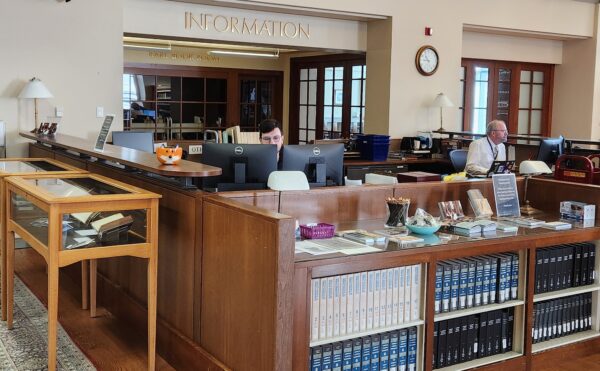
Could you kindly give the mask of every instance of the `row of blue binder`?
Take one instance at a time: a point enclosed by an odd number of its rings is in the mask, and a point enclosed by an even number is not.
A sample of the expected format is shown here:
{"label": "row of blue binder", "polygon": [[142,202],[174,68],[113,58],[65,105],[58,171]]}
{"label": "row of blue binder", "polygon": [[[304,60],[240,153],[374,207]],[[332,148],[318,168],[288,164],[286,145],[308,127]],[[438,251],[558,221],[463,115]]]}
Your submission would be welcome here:
{"label": "row of blue binder", "polygon": [[503,254],[486,255],[445,261],[438,263],[436,267],[434,313],[441,313],[496,303],[502,303],[509,300],[517,299],[519,270],[519,256],[515,253],[501,253]]}
{"label": "row of blue binder", "polygon": [[312,371],[412,371],[417,370],[417,358],[418,336],[416,326],[410,328],[366,336],[311,348],[309,364]]}
{"label": "row of blue binder", "polygon": [[550,248],[538,249],[536,253],[535,280],[535,294],[549,292],[568,288],[593,284],[595,279],[595,259],[596,249],[593,243],[587,242],[585,243],[579,243],[555,246]]}
{"label": "row of blue binder", "polygon": [[538,343],[592,329],[592,293],[587,293],[541,302],[534,304],[533,314],[534,320],[532,328],[532,343]]}

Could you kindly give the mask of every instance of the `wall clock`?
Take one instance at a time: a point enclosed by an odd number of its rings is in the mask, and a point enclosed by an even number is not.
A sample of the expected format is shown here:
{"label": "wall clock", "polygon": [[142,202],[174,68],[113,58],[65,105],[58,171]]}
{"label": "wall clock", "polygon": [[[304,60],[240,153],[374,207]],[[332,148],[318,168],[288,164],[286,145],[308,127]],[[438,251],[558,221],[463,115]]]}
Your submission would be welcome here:
{"label": "wall clock", "polygon": [[434,47],[429,45],[425,45],[420,48],[417,52],[415,61],[417,69],[421,74],[425,76],[429,76],[435,73],[438,67],[439,63],[439,57],[437,52]]}

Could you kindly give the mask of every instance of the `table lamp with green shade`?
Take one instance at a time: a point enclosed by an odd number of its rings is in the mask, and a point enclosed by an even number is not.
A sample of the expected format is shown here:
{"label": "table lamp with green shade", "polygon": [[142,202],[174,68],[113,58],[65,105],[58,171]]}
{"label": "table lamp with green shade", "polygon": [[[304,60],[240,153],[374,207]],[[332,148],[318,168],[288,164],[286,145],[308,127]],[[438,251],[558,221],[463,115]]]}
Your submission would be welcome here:
{"label": "table lamp with green shade", "polygon": [[34,130],[31,132],[37,132],[38,124],[38,112],[37,99],[44,99],[51,98],[54,96],[52,94],[40,79],[33,77],[23,88],[17,98],[24,99],[34,99],[35,115]]}

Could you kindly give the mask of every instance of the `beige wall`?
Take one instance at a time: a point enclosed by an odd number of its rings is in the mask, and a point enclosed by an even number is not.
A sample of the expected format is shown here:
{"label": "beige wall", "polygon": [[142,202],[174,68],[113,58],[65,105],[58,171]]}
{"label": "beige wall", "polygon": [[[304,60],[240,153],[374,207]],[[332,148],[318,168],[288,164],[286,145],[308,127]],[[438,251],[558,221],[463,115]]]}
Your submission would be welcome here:
{"label": "beige wall", "polygon": [[114,127],[122,127],[121,97],[122,93],[121,77],[123,60],[121,43],[122,35],[122,0],[59,2],[55,1],[29,0],[16,1],[0,0],[0,45],[2,49],[0,61],[0,120],[6,121],[8,133],[8,156],[20,156],[26,154],[26,147],[18,136],[18,130],[32,130],[34,106],[32,101],[20,100],[16,98],[26,81],[35,76],[39,77],[53,94],[55,98],[39,101],[40,120],[54,114],[54,107],[58,106],[64,108],[64,115],[59,128],[59,132],[91,138],[96,136],[102,123],[102,118],[96,118],[96,106],[103,106],[105,113],[116,113],[117,117]]}
{"label": "beige wall", "polygon": [[[419,2],[388,0],[369,1],[357,0],[262,0],[263,3],[291,5],[299,7],[391,16],[391,25],[370,27],[368,49],[383,59],[368,57],[377,67],[368,69],[367,130],[371,124],[380,132],[388,131],[392,136],[412,135],[418,130],[436,129],[439,123],[439,111],[427,107],[438,92],[443,91],[454,101],[458,102],[457,73],[463,51],[463,26],[509,30],[536,35],[542,33],[564,38],[585,37],[590,39],[565,41],[562,50],[563,64],[557,68],[554,102],[554,124],[563,134],[574,136],[598,136],[597,122],[599,79],[597,72],[598,50],[595,35],[595,4],[570,0],[466,0],[446,1],[426,0]],[[16,145],[18,129],[31,129],[33,118],[33,103],[15,99],[26,80],[38,75],[56,96],[40,103],[41,118],[51,115],[56,105],[65,108],[60,131],[83,137],[95,137],[102,120],[95,117],[96,106],[103,106],[106,113],[117,113],[116,127],[121,126],[121,76],[123,61],[121,38],[125,30],[131,30],[134,25],[143,24],[146,31],[155,34],[165,33],[165,23],[159,15],[153,22],[143,16],[146,4],[157,3],[166,11],[183,5],[179,2],[152,0],[71,1],[24,0],[16,1],[0,0],[0,40],[3,56],[0,60],[0,119],[6,121],[9,129],[9,155],[21,154],[23,147]],[[414,66],[415,52],[424,44],[434,45],[440,54],[440,66],[436,74],[430,77],[420,76]],[[458,130],[457,109],[444,110],[445,127]],[[353,36],[329,46],[352,49],[342,45],[367,43],[367,36],[363,33],[364,41]],[[510,43],[498,42],[489,48],[496,48],[498,53],[515,54]],[[324,21],[329,27],[327,34],[334,34],[336,21]],[[431,37],[422,35],[425,26],[433,27],[434,33]],[[381,42],[389,37],[391,48],[386,51]],[[133,13],[125,10],[136,4],[140,5]],[[479,53],[470,51],[469,56],[480,57]]]}
{"label": "beige wall", "polygon": [[495,60],[527,62],[533,63],[562,64],[562,53],[563,41],[526,37],[521,37],[475,32],[470,32],[464,31],[462,42],[462,57]]}

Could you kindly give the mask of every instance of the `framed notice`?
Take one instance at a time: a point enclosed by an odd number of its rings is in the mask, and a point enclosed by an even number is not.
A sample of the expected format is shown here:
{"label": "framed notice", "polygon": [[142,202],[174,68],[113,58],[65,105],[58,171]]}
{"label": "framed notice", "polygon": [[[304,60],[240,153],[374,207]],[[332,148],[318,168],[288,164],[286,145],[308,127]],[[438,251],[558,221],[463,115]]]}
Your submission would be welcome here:
{"label": "framed notice", "polygon": [[497,217],[520,217],[520,212],[519,201],[516,182],[516,178],[515,174],[494,174],[492,177],[495,200]]}
{"label": "framed notice", "polygon": [[105,118],[98,136],[94,149],[96,151],[102,152],[112,123],[114,121],[115,115],[107,115]]}

